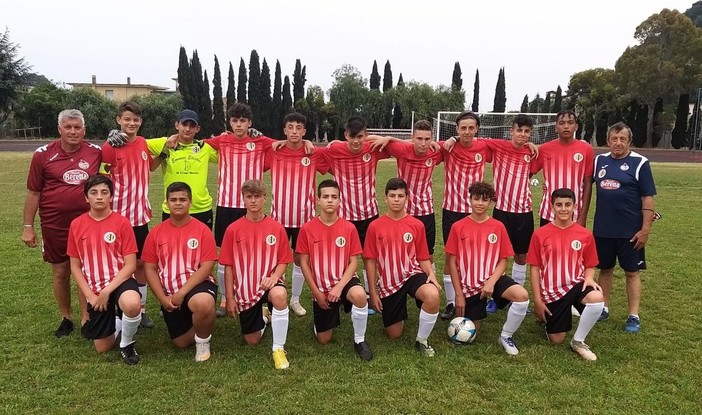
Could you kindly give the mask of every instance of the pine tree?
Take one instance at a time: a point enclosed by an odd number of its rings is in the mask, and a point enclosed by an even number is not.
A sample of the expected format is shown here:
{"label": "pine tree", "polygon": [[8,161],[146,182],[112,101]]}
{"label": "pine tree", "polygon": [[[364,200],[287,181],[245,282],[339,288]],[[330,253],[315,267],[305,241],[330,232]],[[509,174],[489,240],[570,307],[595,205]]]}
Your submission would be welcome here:
{"label": "pine tree", "polygon": [[177,75],[178,81],[178,90],[183,100],[184,108],[191,109],[195,109],[197,105],[193,95],[192,86],[193,83],[190,69],[190,65],[187,54],[184,47],[181,45],[179,55],[179,63]]}
{"label": "pine tree", "polygon": [[293,75],[293,106],[299,100],[304,98],[304,85],[305,81],[302,66],[299,58],[298,60],[297,58]]}
{"label": "pine tree", "polygon": [[560,85],[557,88],[554,99],[552,110],[552,112],[556,113],[560,112],[563,108],[562,107],[563,104],[562,89]]}
{"label": "pine tree", "polygon": [[459,62],[455,62],[455,63],[452,76],[452,83],[451,85],[452,89],[457,91],[462,89],[462,84],[463,84],[461,67]]}
{"label": "pine tree", "polygon": [[250,56],[248,76],[248,103],[251,108],[253,115],[253,125],[255,129],[261,126],[260,117],[262,116],[261,111],[262,94],[261,87],[261,70],[259,56],[256,50],[252,50]]}
{"label": "pine tree", "polygon": [[397,84],[397,87],[404,86],[404,82],[402,73],[400,73]]}
{"label": "pine tree", "polygon": [[547,91],[543,107],[542,112],[549,113],[551,110],[551,91]]}
{"label": "pine tree", "polygon": [[245,63],[243,59],[244,58],[240,58],[240,63],[238,71],[238,82],[237,97],[237,101],[241,103],[247,103],[247,73]]}
{"label": "pine tree", "polygon": [[479,75],[479,71],[480,70],[476,69],[473,92],[473,99],[471,107],[471,111],[476,112],[476,114],[479,110],[479,94],[480,88]]}
{"label": "pine tree", "polygon": [[217,56],[215,54],[215,62],[213,79],[212,114],[212,131],[215,135],[225,131],[224,101],[220,67]]}
{"label": "pine tree", "polygon": [[392,89],[393,84],[392,75],[391,65],[389,61],[390,60],[387,60],[385,65],[383,79],[383,92],[385,92],[391,89]]}
{"label": "pine tree", "polygon": [[375,60],[374,60],[369,82],[369,88],[372,90],[379,90],[380,88],[381,78],[378,71],[377,61]]}
{"label": "pine tree", "polygon": [[393,129],[399,129],[403,118],[403,114],[401,110],[401,107],[399,103],[396,103],[393,109],[392,126]]}
{"label": "pine tree", "polygon": [[282,130],[283,128],[282,121],[285,115],[282,108],[282,80],[281,67],[279,61],[276,61],[272,101],[272,106],[273,110],[272,113],[274,118],[272,122],[272,127],[273,131],[271,137],[278,138],[282,138],[283,134]]}
{"label": "pine tree", "polygon": [[493,112],[502,113],[506,112],[506,87],[504,67],[499,70],[498,78],[495,90],[495,95],[494,99]]}
{"label": "pine tree", "polygon": [[529,109],[528,107],[529,105],[528,93],[527,95],[525,95],[522,103],[520,108],[520,112],[523,113],[527,113]]}
{"label": "pine tree", "polygon": [[236,96],[235,77],[232,63],[229,61],[228,82],[228,86],[226,96],[226,108],[228,109],[236,103]]}
{"label": "pine tree", "polygon": [[260,82],[260,89],[261,99],[258,119],[260,119],[261,130],[266,135],[270,137],[273,133],[273,120],[275,116],[274,114],[271,96],[271,82],[270,69],[265,58],[264,57],[262,66]]}
{"label": "pine tree", "polygon": [[291,90],[291,85],[290,81],[289,76],[285,75],[284,79],[282,91],[282,111],[285,115],[291,110],[293,105],[292,101]]}
{"label": "pine tree", "polygon": [[206,70],[204,71],[203,86],[200,99],[199,123],[201,127],[201,136],[205,137],[209,137],[213,134],[222,132],[222,130],[218,131],[214,131],[213,120],[212,103],[210,99],[209,90],[209,82],[207,72]]}

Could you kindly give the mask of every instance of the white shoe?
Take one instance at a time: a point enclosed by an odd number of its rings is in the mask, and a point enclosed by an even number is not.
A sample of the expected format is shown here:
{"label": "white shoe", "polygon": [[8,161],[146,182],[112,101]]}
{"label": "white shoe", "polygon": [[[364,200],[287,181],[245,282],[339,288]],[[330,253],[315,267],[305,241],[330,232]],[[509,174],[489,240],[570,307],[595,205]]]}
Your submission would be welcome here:
{"label": "white shoe", "polygon": [[297,316],[305,316],[307,312],[306,311],[301,305],[299,302],[295,302],[290,304],[289,307]]}
{"label": "white shoe", "polygon": [[501,344],[507,354],[514,356],[518,354],[519,352],[514,341],[512,337],[504,337],[500,334],[498,342]]}
{"label": "white shoe", "polygon": [[571,312],[572,316],[580,317],[580,314],[577,309],[573,306],[571,306]]}
{"label": "white shoe", "polygon": [[571,340],[570,344],[571,350],[580,355],[584,360],[591,361],[596,361],[597,357],[590,349],[588,345],[581,341]]}
{"label": "white shoe", "polygon": [[208,342],[204,343],[196,343],[196,353],[195,360],[199,362],[206,361],[210,358],[211,355],[210,350],[210,344],[211,343]]}

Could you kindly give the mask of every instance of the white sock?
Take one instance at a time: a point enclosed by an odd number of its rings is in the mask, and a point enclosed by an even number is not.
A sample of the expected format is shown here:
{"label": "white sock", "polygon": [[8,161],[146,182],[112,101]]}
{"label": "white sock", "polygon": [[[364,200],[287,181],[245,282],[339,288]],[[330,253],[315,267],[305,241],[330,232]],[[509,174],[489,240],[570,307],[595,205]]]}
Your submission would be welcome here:
{"label": "white sock", "polygon": [[122,321],[122,334],[121,338],[120,347],[125,347],[134,342],[133,338],[136,333],[138,328],[141,321],[141,313],[135,317],[129,317],[123,314]]}
{"label": "white sock", "polygon": [[212,335],[210,335],[205,338],[201,338],[196,335],[194,337],[196,343],[201,344],[205,343],[209,343],[211,339]]}
{"label": "white sock", "polygon": [[302,271],[300,266],[293,264],[292,281],[292,287],[291,291],[292,293],[290,303],[299,303],[301,293],[303,288],[304,278]]}
{"label": "white sock", "polygon": [[523,286],[525,282],[526,278],[526,264],[521,264],[513,263],[512,272],[512,279],[520,285]]}
{"label": "white sock", "polygon": [[351,313],[352,323],[354,331],[354,342],[357,343],[363,342],[365,339],[365,334],[367,326],[368,311],[368,307],[367,305],[361,308],[357,307],[354,304],[351,309]]}
{"label": "white sock", "polygon": [[451,276],[447,274],[443,275],[444,288],[446,299],[447,305],[450,304],[454,304],[455,302],[455,291],[452,283]]}
{"label": "white sock", "polygon": [[118,337],[122,329],[122,321],[117,315],[115,318],[115,334],[114,332],[115,339]]}
{"label": "white sock", "polygon": [[145,312],[145,308],[147,293],[147,286],[145,285],[139,284],[138,288],[141,296],[141,312],[143,313]]}
{"label": "white sock", "polygon": [[501,334],[502,337],[512,337],[522,323],[526,315],[528,308],[529,300],[521,302],[513,302],[509,308],[506,321],[503,326]]}
{"label": "white sock", "polygon": [[577,328],[573,337],[573,341],[579,341],[584,342],[586,337],[594,326],[599,318],[604,307],[604,302],[600,302],[596,303],[592,303],[586,304],[579,321]]}
{"label": "white sock", "polygon": [[630,317],[634,317],[638,319],[639,318],[640,318],[638,314],[630,314],[628,316]]}
{"label": "white sock", "polygon": [[362,272],[363,276],[364,286],[366,293],[368,293],[370,292],[369,287],[369,283],[366,271],[364,269]]}
{"label": "white sock", "polygon": [[603,311],[607,312],[608,314],[609,312],[609,310],[608,306],[605,305],[603,308]]}
{"label": "white sock", "polygon": [[279,349],[283,349],[286,342],[289,320],[289,310],[287,306],[284,310],[279,310],[274,307],[272,311],[271,325],[272,327],[273,343],[272,350],[275,351]]}
{"label": "white sock", "polygon": [[422,309],[419,314],[419,325],[416,340],[421,343],[426,344],[427,340],[433,329],[438,317],[439,313],[430,314]]}
{"label": "white sock", "polygon": [[225,302],[225,291],[226,293],[225,286],[225,269],[224,265],[218,265],[217,270],[217,276],[220,294],[221,294],[221,303]]}

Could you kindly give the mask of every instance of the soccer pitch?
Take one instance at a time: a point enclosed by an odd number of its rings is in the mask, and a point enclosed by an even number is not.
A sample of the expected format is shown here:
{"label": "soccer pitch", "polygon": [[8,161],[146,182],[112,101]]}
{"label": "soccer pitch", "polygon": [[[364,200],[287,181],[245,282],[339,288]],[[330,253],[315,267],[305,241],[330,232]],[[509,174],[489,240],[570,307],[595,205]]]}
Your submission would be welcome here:
{"label": "soccer pitch", "polygon": [[[623,273],[617,268],[609,320],[597,324],[587,339],[599,361],[584,362],[565,345],[549,346],[542,328],[530,314],[514,336],[521,354],[508,357],[496,341],[507,314],[503,310],[487,318],[474,344],[462,347],[451,345],[446,334],[447,322],[439,320],[429,340],[437,353],[435,358],[423,358],[413,349],[418,317],[412,305],[404,336],[396,342],[385,339],[380,315],[370,317],[366,337],[376,356],[366,364],[354,355],[350,315],[342,315],[342,322],[330,346],[318,346],[312,335],[312,308],[308,289],[303,292],[302,303],[309,312],[304,318],[291,314],[287,346],[290,369],[276,372],[270,355],[270,328],[259,347],[245,346],[236,321],[218,318],[212,341],[212,359],[203,363],[194,362],[194,350],[177,351],[170,343],[164,322],[158,316],[158,302],[151,294],[147,308],[157,327],[140,330],[135,339],[142,361],[136,366],[124,365],[116,351],[99,356],[77,330],[69,337],[58,339],[52,333],[60,320],[52,293],[50,267],[42,262],[40,249],[27,249],[20,240],[23,207],[26,194],[26,177],[32,153],[0,153],[0,182],[3,188],[4,214],[0,216],[0,323],[2,362],[0,370],[0,412],[7,414],[107,414],[206,413],[335,414],[456,413],[514,414],[625,413],[699,413],[699,393],[702,389],[699,310],[702,306],[698,259],[702,251],[702,222],[698,217],[702,199],[702,164],[652,164],[658,194],[654,200],[664,219],[655,223],[647,247],[648,270],[642,274],[642,331],[634,336],[623,332],[626,309]],[[152,226],[160,221],[163,190],[161,172],[153,173],[150,195],[154,212]],[[377,190],[382,211],[384,184],[396,173],[394,160],[379,163]],[[439,226],[443,188],[443,164],[434,173],[435,207]],[[439,227],[435,258],[440,272],[444,260]],[[540,186],[532,189],[536,211],[541,197]],[[211,169],[211,192],[216,193],[216,168]],[[74,319],[80,321],[74,289]]]}

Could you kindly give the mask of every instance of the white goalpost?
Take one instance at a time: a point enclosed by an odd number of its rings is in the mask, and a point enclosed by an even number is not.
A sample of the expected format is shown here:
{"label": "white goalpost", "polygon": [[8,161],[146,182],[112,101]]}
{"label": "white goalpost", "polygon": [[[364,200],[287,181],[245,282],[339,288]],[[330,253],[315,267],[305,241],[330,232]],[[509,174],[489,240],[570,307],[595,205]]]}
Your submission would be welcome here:
{"label": "white goalpost", "polygon": [[[510,139],[510,130],[512,126],[512,121],[518,113],[476,113],[480,118],[480,126],[477,136],[481,137],[499,139]],[[555,129],[556,123],[556,113],[525,113],[534,119],[534,126],[532,130],[531,141],[535,144],[541,144],[556,138],[557,134]],[[461,112],[443,111],[438,111],[436,119],[430,119],[434,128],[434,135],[436,140],[445,140],[456,135],[456,126],[455,119]]]}

